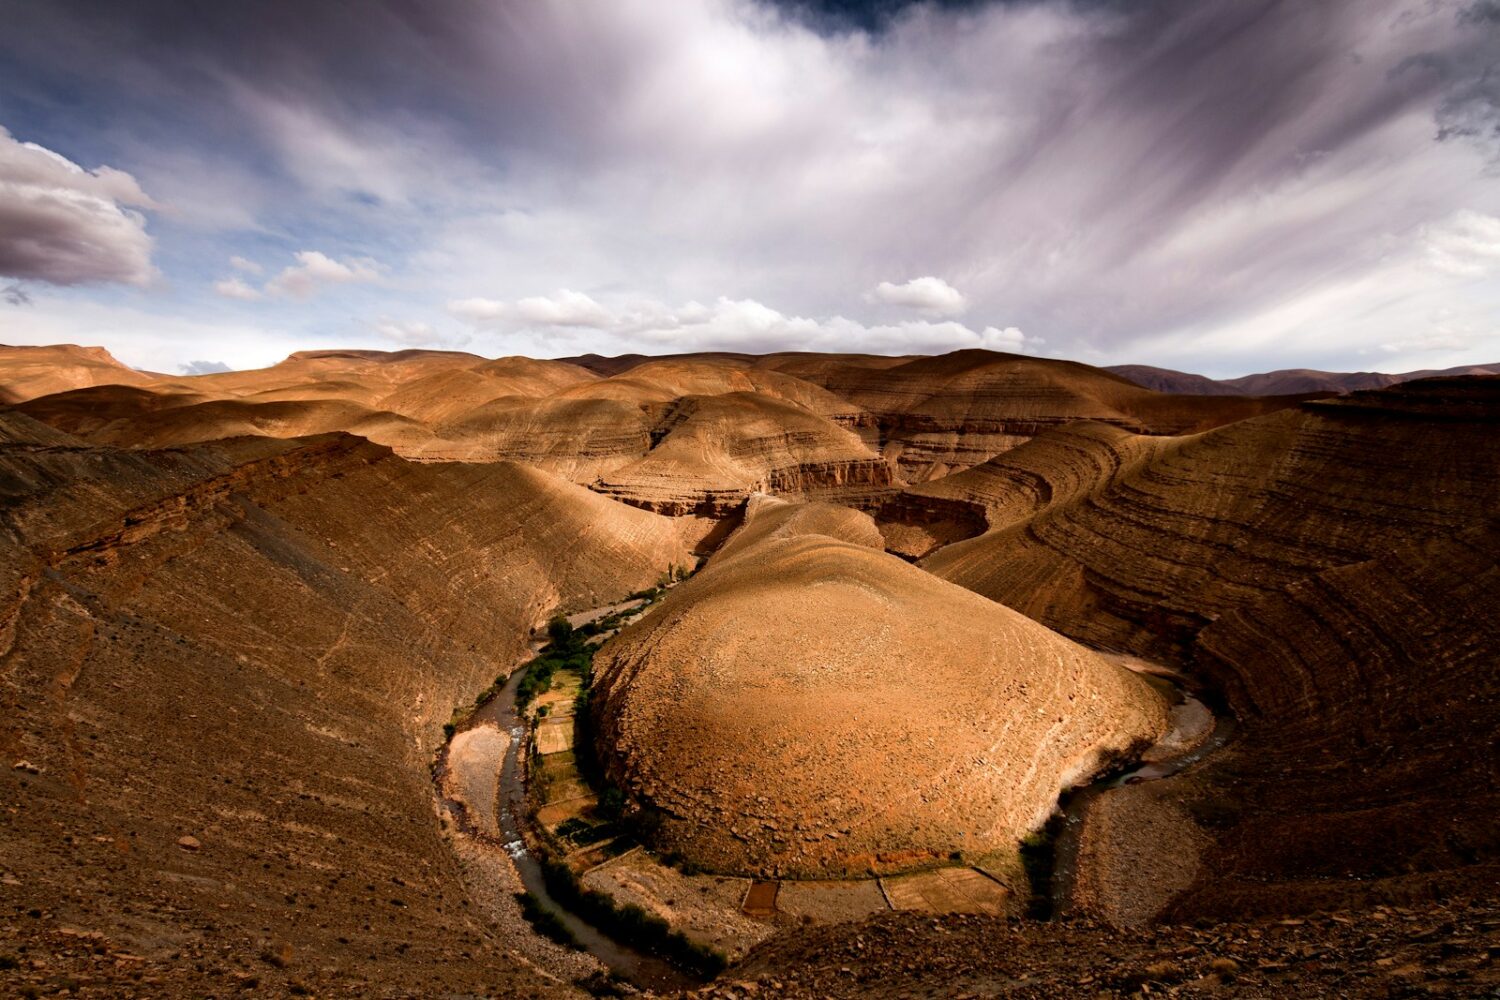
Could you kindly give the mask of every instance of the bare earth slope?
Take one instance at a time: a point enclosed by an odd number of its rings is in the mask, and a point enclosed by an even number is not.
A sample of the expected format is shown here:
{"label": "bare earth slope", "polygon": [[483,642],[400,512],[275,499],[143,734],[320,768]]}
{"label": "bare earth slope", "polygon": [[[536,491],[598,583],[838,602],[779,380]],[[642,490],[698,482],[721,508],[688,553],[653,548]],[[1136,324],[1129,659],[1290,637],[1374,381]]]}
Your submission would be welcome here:
{"label": "bare earth slope", "polygon": [[469,901],[457,862],[440,835],[426,768],[444,721],[512,663],[530,629],[558,607],[585,607],[648,584],[669,565],[687,560],[681,525],[518,466],[418,466],[347,435],[288,441],[238,440],[174,451],[132,451],[76,446],[17,417],[5,417],[0,472],[5,505],[3,630],[0,634],[0,742],[4,894],[0,898],[0,951],[51,958],[26,972],[53,986],[72,977],[107,995],[206,995],[260,983],[262,990],[476,992],[519,993],[548,981],[509,955]]}
{"label": "bare earth slope", "polygon": [[[1165,725],[1165,706],[1144,682],[1026,619],[878,551],[873,527],[831,510],[802,516],[771,499],[752,508],[745,531],[761,536],[724,552],[696,577],[673,592],[658,611],[608,645],[597,664],[598,746],[611,778],[659,819],[656,843],[717,871],[807,878],[885,873],[962,856],[1014,858],[1017,841],[1044,821],[1062,787],[1086,778],[1114,756],[1154,737]],[[758,530],[761,517],[774,518],[771,531]]]}
{"label": "bare earth slope", "polygon": [[157,380],[159,376],[133,370],[121,364],[102,347],[82,347],[67,345],[29,347],[0,345],[0,403],[15,403],[57,392],[97,385],[147,385]]}
{"label": "bare earth slope", "polygon": [[1109,485],[1161,449],[1171,446],[1172,438],[1137,435],[1114,426],[1090,421],[1075,421],[1034,438],[979,465],[943,478],[912,486],[889,499],[877,512],[881,530],[891,551],[919,558],[939,547],[1028,520],[1047,508],[1074,502]]}
{"label": "bare earth slope", "polygon": [[[1126,471],[1111,483],[936,552],[924,562],[934,573],[1008,604],[1075,638],[1187,665],[1222,692],[1244,725],[1235,743],[1203,779],[1198,818],[1216,840],[1198,884],[1179,906],[1222,913],[1302,908],[1371,895],[1373,879],[1400,893],[1455,879],[1494,879],[1500,846],[1493,740],[1497,725],[1493,622],[1500,611],[1494,500],[1500,493],[1500,378],[1421,381],[1250,420],[1197,436],[1157,443],[1145,462],[1127,457],[1122,442],[1097,442]],[[1070,471],[1038,467],[1014,477],[1020,493],[1034,480],[1067,480]]]}

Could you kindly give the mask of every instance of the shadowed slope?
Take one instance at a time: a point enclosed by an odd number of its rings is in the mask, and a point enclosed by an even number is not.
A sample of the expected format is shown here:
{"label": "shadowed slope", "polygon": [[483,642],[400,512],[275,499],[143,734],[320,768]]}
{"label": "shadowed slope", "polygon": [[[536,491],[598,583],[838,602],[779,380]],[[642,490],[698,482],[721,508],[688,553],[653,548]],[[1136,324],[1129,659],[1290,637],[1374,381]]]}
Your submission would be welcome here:
{"label": "shadowed slope", "polygon": [[1120,476],[1170,444],[1175,439],[1137,435],[1113,426],[1080,420],[1045,433],[983,463],[947,477],[909,487],[883,504],[877,518],[890,550],[911,557],[921,557],[942,546],[1025,521],[1049,507],[1073,502],[1116,481]]}
{"label": "shadowed slope", "polygon": [[[1215,762],[1199,788],[1199,816],[1219,840],[1180,908],[1229,912],[1328,905],[1370,893],[1369,879],[1388,879],[1384,892],[1418,891],[1434,881],[1493,877],[1500,854],[1500,799],[1494,791],[1495,748],[1489,738],[1500,722],[1492,655],[1500,586],[1495,560],[1495,497],[1500,495],[1500,378],[1425,381],[1321,403],[1158,444],[1145,461],[1124,458],[1124,442],[1098,442],[1125,471],[1104,487],[939,551],[924,562],[930,569],[1088,642],[1188,664],[1223,693],[1244,724],[1234,751]],[[1049,480],[1071,473],[1040,469]]]}
{"label": "shadowed slope", "polygon": [[[858,876],[947,860],[954,853],[1011,867],[1018,840],[1052,812],[1060,788],[1087,777],[1112,757],[1154,737],[1165,725],[1165,708],[1145,682],[1016,614],[879,552],[874,527],[838,511],[789,512],[781,501],[761,500],[751,508],[743,546],[732,540],[704,571],[672,593],[657,612],[610,643],[597,660],[598,747],[610,777],[659,821],[655,843],[715,870],[799,877]],[[838,531],[844,538],[798,531]]]}
{"label": "shadowed slope", "polygon": [[[120,451],[27,440],[27,427],[4,415],[0,483],[7,509],[0,658],[0,748],[5,753],[3,835],[6,871],[21,876],[4,896],[7,952],[22,943],[46,952],[60,926],[82,927],[117,949],[141,956],[157,997],[219,992],[232,974],[258,977],[263,990],[335,991],[510,992],[542,983],[506,951],[521,925],[515,912],[498,931],[470,902],[462,871],[439,833],[426,769],[442,723],[523,653],[527,632],[557,608],[587,607],[641,586],[689,558],[680,523],[635,510],[520,466],[412,466],[382,448],[342,435],[292,441],[244,439],[174,451]],[[135,962],[94,966],[95,983],[126,982]]]}

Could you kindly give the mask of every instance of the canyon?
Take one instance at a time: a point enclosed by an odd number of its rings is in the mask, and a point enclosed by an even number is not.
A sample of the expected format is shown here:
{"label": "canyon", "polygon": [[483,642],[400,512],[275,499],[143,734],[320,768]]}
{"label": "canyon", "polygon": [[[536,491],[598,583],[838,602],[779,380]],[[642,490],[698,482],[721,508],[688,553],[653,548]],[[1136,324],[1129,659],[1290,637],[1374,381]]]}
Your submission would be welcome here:
{"label": "canyon", "polygon": [[[703,992],[839,996],[1058,995],[1234,985],[1246,995],[1480,995],[1499,987],[1500,794],[1496,793],[1500,627],[1500,375],[1474,371],[1364,387],[1263,380],[1267,395],[1161,392],[1087,365],[974,350],[932,357],[802,354],[492,360],[450,351],[313,351],[261,370],[178,377],[130,370],[99,348],[0,348],[0,740],[4,810],[0,812],[0,982],[17,994],[193,996],[255,990],[276,994],[575,996],[629,990],[593,958],[535,934],[512,890],[504,849],[475,847],[446,819],[434,770],[447,753],[502,755],[515,732],[473,730],[472,711],[524,671],[553,619],[649,593],[639,615],[595,636],[581,742],[640,854],[658,859],[662,920],[680,886],[779,883],[782,903],[730,908],[765,939]],[[1040,920],[1030,896],[1060,798],[1107,780],[1171,734],[1184,691],[1216,718],[1212,737],[1159,780],[1115,783],[1080,812],[1066,913]],[[901,912],[900,885],[960,875],[1003,887],[1001,906]],[[795,909],[800,885],[843,886],[885,902],[841,920]]]}

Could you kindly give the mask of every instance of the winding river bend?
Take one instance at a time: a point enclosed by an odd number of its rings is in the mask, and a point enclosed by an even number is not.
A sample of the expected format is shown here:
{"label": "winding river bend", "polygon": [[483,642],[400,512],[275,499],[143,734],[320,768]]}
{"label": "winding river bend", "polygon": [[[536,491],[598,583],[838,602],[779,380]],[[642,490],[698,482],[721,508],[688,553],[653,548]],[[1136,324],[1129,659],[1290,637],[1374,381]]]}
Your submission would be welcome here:
{"label": "winding river bend", "polygon": [[[600,961],[605,967],[640,987],[661,991],[691,988],[701,983],[659,958],[616,941],[563,907],[548,891],[539,862],[527,839],[528,808],[523,754],[530,744],[526,723],[516,711],[516,691],[528,669],[528,660],[511,673],[504,687],[474,710],[460,731],[491,724],[509,737],[500,766],[494,820],[499,837],[488,834],[470,817],[464,804],[446,796],[441,783],[447,771],[451,741],[442,748],[437,770],[439,800],[444,811],[465,835],[495,851],[504,851],[525,888],[547,908],[553,911],[576,939],[580,948]],[[612,605],[585,614],[608,610]]]}
{"label": "winding river bend", "polygon": [[[611,971],[641,988],[666,991],[693,988],[701,983],[664,960],[613,938],[566,909],[549,893],[540,863],[531,846],[526,753],[532,742],[526,721],[516,709],[516,693],[542,643],[537,640],[528,655],[497,692],[474,709],[456,736],[442,747],[435,770],[440,806],[458,830],[513,869],[521,885],[557,916],[583,950]],[[1134,759],[1063,795],[1048,847],[1046,885],[1036,884],[1046,903],[1046,916],[1066,915],[1072,898],[1087,811],[1102,797],[1123,786],[1169,778],[1199,763],[1224,745],[1231,735],[1233,718],[1217,717],[1184,677],[1132,658],[1112,656],[1122,666],[1143,674],[1173,703],[1170,730],[1155,744]],[[482,761],[485,774],[497,774],[494,802],[477,804],[490,817],[469,814],[476,805],[448,795],[445,782],[451,765],[450,754],[460,734],[488,726],[506,735],[503,751]],[[611,604],[570,616],[575,625],[620,609],[626,605]]]}
{"label": "winding river bend", "polygon": [[1141,674],[1171,701],[1171,728],[1156,744],[1131,760],[1103,773],[1088,784],[1065,792],[1059,802],[1060,813],[1055,821],[1046,891],[1047,916],[1066,916],[1071,906],[1083,831],[1089,810],[1103,797],[1124,786],[1170,778],[1198,764],[1222,748],[1231,738],[1235,724],[1232,716],[1216,714],[1185,676],[1133,658],[1107,654],[1126,668]]}

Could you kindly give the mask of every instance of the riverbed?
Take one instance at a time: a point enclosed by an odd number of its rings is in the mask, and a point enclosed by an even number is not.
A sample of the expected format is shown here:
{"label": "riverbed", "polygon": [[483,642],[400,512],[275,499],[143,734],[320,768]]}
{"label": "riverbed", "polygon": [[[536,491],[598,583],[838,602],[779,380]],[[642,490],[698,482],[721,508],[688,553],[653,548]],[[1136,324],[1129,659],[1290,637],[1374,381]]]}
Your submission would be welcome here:
{"label": "riverbed", "polygon": [[[531,659],[541,650],[541,641],[533,642],[530,654],[510,675],[501,689],[475,709],[454,737],[455,741],[479,729],[493,728],[497,734],[464,740],[463,760],[452,760],[474,775],[498,774],[493,796],[483,793],[467,796],[468,802],[449,795],[450,743],[441,750],[436,773],[440,803],[456,830],[492,858],[509,865],[520,884],[558,917],[584,951],[610,971],[628,979],[638,987],[662,991],[690,988],[698,983],[664,961],[616,941],[561,906],[548,892],[529,828],[526,783],[527,752],[531,739],[525,721],[516,710],[516,692]],[[604,616],[621,606],[614,604],[569,616],[583,621]],[[470,815],[475,804],[489,815]]]}

